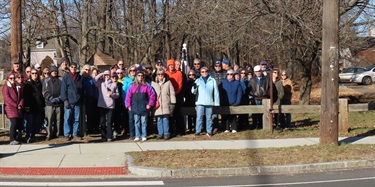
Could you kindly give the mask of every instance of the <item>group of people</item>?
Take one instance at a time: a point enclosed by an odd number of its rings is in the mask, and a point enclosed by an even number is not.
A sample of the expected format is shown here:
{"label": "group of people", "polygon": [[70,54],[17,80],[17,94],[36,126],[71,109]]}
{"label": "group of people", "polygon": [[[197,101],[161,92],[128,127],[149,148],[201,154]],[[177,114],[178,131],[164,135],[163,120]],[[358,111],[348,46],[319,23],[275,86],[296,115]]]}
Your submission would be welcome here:
{"label": "group of people", "polygon": [[[116,65],[102,72],[98,69],[86,64],[79,70],[77,64],[64,57],[58,61],[59,67],[53,65],[42,70],[38,63],[33,67],[26,67],[23,74],[17,62],[12,65],[12,70],[8,75],[3,86],[3,92],[6,114],[10,121],[10,144],[15,145],[24,140],[22,134],[26,134],[25,139],[27,143],[35,141],[35,134],[39,132],[45,119],[47,125],[46,140],[58,137],[62,135],[67,142],[73,139],[80,140],[87,133],[100,132],[103,141],[111,141],[120,135],[128,135],[129,139],[136,141],[146,141],[149,134],[156,133],[158,139],[168,139],[191,132],[196,136],[200,136],[204,130],[209,138],[219,131],[235,133],[239,130],[249,128],[262,128],[262,114],[252,114],[253,124],[249,126],[249,115],[221,115],[213,114],[213,107],[218,106],[261,105],[262,99],[270,98],[269,85],[273,84],[274,104],[291,104],[292,84],[286,75],[286,71],[272,70],[268,69],[269,64],[264,61],[252,68],[248,67],[241,68],[235,64],[232,69],[229,59],[218,59],[214,61],[212,70],[206,66],[199,59],[195,59],[192,67],[188,68],[187,75],[181,71],[181,61],[170,59],[164,64],[161,60],[157,60],[154,67],[150,64],[135,64],[125,68],[123,61],[119,61]],[[275,114],[276,124],[287,129],[290,125],[290,114]],[[182,115],[181,107],[195,107],[196,115]],[[270,83],[270,75],[273,81]]]}

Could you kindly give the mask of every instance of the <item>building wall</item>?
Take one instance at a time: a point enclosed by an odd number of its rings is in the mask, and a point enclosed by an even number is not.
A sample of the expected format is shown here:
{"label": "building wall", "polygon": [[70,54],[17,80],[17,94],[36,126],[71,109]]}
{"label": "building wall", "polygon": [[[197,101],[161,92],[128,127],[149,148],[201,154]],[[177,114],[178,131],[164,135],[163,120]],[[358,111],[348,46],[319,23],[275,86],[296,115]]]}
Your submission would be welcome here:
{"label": "building wall", "polygon": [[52,58],[55,65],[57,66],[57,60],[54,58],[56,58],[55,54],[56,56],[56,50],[50,51],[32,51],[30,54],[30,65],[32,66],[38,63],[41,63],[43,59],[47,56],[51,57]]}

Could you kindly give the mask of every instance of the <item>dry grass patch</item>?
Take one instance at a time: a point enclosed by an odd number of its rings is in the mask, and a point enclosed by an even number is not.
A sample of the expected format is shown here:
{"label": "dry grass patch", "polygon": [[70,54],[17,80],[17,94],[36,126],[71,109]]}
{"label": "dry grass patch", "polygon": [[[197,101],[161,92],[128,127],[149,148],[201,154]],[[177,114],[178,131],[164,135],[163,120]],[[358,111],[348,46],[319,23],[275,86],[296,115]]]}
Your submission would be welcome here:
{"label": "dry grass patch", "polygon": [[315,145],[313,146],[301,146],[285,148],[250,149],[240,150],[185,150],[163,151],[153,151],[135,152],[129,153],[134,159],[134,164],[138,166],[166,168],[220,168],[231,167],[254,166],[286,165],[291,164],[303,164],[324,162],[346,160],[375,159],[374,145],[346,145],[336,146],[332,145],[324,146]]}

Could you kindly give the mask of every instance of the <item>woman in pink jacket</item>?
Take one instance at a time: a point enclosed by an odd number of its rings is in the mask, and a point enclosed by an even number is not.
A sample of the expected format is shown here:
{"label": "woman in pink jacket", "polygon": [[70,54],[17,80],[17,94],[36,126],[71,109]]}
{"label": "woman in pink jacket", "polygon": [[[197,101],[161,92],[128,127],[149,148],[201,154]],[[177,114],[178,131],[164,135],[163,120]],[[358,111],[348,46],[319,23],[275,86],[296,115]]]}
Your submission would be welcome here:
{"label": "woman in pink jacket", "polygon": [[16,76],[17,78],[17,73],[12,72],[7,76],[7,80],[5,85],[3,86],[2,91],[5,107],[5,112],[7,117],[10,121],[10,145],[18,145],[20,140],[17,140],[17,131],[18,129],[18,133],[22,133],[23,117],[23,108],[24,103],[23,98],[23,89],[21,86],[17,86],[17,82],[15,80]]}

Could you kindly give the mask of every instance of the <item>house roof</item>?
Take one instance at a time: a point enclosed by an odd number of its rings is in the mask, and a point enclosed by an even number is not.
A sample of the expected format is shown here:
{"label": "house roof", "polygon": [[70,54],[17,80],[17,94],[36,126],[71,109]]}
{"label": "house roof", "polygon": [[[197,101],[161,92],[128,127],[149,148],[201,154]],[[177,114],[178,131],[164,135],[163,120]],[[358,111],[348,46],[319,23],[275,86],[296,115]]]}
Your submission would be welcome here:
{"label": "house roof", "polygon": [[111,65],[111,66],[116,64],[118,62],[115,59],[108,55],[100,52],[98,52],[96,53],[92,56],[88,62],[88,64],[98,66],[107,65]]}
{"label": "house roof", "polygon": [[51,39],[47,40],[43,40],[42,42],[44,42],[44,47],[42,48],[36,48],[36,46],[31,47],[31,51],[47,51],[56,50],[55,43],[55,39]]}

